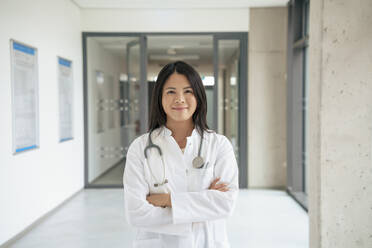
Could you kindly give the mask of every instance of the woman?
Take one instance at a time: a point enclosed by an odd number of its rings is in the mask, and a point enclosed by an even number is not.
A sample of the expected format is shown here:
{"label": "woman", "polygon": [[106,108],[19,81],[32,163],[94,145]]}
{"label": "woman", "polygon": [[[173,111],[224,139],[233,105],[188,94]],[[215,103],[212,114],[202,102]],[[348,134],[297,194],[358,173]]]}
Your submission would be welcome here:
{"label": "woman", "polygon": [[124,176],[124,190],[125,210],[127,221],[138,230],[133,247],[206,248],[229,247],[225,225],[226,218],[232,214],[238,192],[238,169],[232,145],[225,136],[217,134],[209,130],[206,121],[207,104],[205,91],[200,76],[191,66],[181,61],[177,61],[166,65],[159,73],[153,92],[150,119],[149,133],[144,134],[133,141],[128,150]]}

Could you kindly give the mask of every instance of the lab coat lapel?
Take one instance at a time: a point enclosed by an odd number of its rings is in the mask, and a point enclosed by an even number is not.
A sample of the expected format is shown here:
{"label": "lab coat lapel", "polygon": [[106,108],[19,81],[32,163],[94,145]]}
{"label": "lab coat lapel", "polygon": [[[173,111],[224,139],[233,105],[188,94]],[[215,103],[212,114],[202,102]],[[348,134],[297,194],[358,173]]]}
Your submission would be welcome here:
{"label": "lab coat lapel", "polygon": [[169,136],[165,136],[164,139],[164,147],[166,147],[166,154],[164,158],[165,158],[167,164],[172,172],[170,183],[170,186],[173,192],[185,192],[187,188],[186,171],[186,166],[182,152],[173,138],[173,137]]}

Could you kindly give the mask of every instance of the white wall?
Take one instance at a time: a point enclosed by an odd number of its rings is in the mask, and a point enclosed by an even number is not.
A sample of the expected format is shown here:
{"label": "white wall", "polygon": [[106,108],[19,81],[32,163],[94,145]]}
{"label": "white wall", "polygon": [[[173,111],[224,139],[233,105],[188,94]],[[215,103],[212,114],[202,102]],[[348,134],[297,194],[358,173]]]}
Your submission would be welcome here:
{"label": "white wall", "polygon": [[249,129],[248,134],[249,163],[248,174],[249,187],[262,188],[286,188],[286,175],[287,171],[286,164],[286,106],[287,102],[286,95],[286,72],[287,68],[286,64],[287,30],[287,7],[276,7],[274,8],[252,8],[250,12],[249,57],[249,70],[248,125]]}
{"label": "white wall", "polygon": [[344,248],[372,248],[372,41],[372,0],[359,0],[355,1],[341,0],[337,1],[319,0],[310,2],[309,67],[309,131],[308,138],[310,181],[309,198],[310,233],[310,248],[327,248],[331,247]]}
{"label": "white wall", "polygon": [[[0,127],[0,245],[20,232],[36,220],[54,208],[83,187],[84,158],[83,141],[83,104],[82,81],[82,62],[80,18],[80,10],[68,0],[37,0],[33,1],[11,0],[1,0],[0,5],[0,111],[2,115]],[[10,65],[10,46],[8,41],[12,38],[38,48],[39,64],[39,96],[40,128],[40,148],[12,156],[12,131]],[[73,60],[74,84],[74,139],[63,143],[59,143],[57,68],[57,55]]]}
{"label": "white wall", "polygon": [[88,31],[127,32],[213,32],[227,32],[236,31],[247,32],[249,28],[249,8],[244,9],[164,9],[160,10],[152,9],[128,9],[130,10],[120,9],[116,10],[112,9],[83,9],[81,13],[82,15],[82,27],[83,31]]}

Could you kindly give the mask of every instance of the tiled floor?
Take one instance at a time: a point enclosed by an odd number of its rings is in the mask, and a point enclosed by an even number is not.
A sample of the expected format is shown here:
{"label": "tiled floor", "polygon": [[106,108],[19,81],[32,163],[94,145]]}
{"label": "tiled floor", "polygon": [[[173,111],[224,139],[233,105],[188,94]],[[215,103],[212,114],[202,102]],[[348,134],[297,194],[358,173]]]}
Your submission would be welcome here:
{"label": "tiled floor", "polygon": [[[96,190],[84,190],[55,213],[33,229],[22,238],[9,247],[16,248],[107,248],[131,247],[131,241],[134,235],[134,230],[125,222],[123,208],[123,189],[98,189]],[[232,248],[308,248],[308,215],[296,202],[283,191],[263,190],[241,190],[234,215],[228,220],[228,229],[230,241]]]}

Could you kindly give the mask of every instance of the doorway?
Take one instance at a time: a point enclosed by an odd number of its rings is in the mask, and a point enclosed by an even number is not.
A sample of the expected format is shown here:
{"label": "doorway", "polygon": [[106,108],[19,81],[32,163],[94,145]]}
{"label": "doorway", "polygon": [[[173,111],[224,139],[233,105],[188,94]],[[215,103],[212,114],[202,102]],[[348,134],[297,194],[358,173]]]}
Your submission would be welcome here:
{"label": "doorway", "polygon": [[208,107],[207,122],[210,128],[228,137],[233,145],[239,166],[240,182],[240,188],[247,188],[247,96],[247,33],[90,33],[83,33],[84,91],[85,145],[85,188],[111,188],[122,187],[122,179],[125,163],[126,153],[131,142],[140,135],[147,132],[149,107],[151,100],[151,94],[157,75],[163,66],[172,61],[182,60],[190,64],[199,72],[206,90]]}

